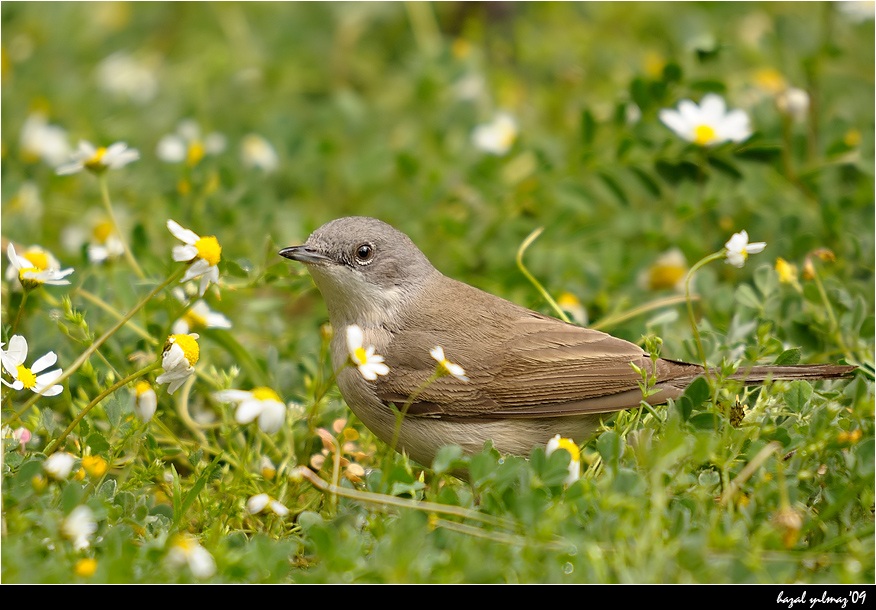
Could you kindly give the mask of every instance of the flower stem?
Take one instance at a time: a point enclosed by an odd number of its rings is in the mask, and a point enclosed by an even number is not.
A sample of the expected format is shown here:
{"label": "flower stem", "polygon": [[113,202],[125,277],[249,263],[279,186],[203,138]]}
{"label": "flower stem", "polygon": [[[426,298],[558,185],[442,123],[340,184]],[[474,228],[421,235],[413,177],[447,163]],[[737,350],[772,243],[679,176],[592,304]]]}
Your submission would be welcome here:
{"label": "flower stem", "polygon": [[[158,293],[166,287],[180,278],[186,270],[187,266],[180,266],[175,272],[151,291],[113,326],[108,330],[83,352],[71,366],[65,369],[61,376],[56,379],[53,384],[59,384],[68,378],[86,362],[90,356],[102,346],[105,341],[123,326]],[[36,394],[25,403],[23,407],[6,422],[8,426],[18,420],[42,395]]]}
{"label": "flower stem", "polygon": [[122,243],[125,255],[130,265],[135,272],[141,279],[145,279],[145,275],[130,250],[126,239],[122,233],[118,224],[110,198],[109,193],[107,180],[105,172],[98,174],[98,179],[100,188],[102,201],[113,225],[115,231]]}
{"label": "flower stem", "polygon": [[[119,319],[124,315],[108,304],[99,297],[80,287],[75,290],[74,294],[77,294],[83,298]],[[160,342],[137,324],[129,321],[128,326],[137,334],[153,345],[156,345]]]}
{"label": "flower stem", "polygon": [[688,315],[698,352],[698,356],[705,368],[705,374],[708,379],[710,377],[709,370],[704,349],[700,337],[693,309],[693,300],[690,294],[690,285],[695,272],[708,263],[721,258],[725,255],[725,251],[721,250],[705,257],[692,266],[685,279],[685,296],[687,304]]}
{"label": "flower stem", "polygon": [[16,334],[17,329],[22,316],[23,311],[24,311],[29,291],[28,289],[23,289],[21,301],[10,331],[10,336]]}
{"label": "flower stem", "polygon": [[79,413],[61,435],[50,444],[45,451],[46,455],[53,453],[93,407],[100,403],[103,399],[128,383],[161,366],[161,362],[157,360],[142,369],[123,378],[104,390],[87,405]]}
{"label": "flower stem", "polygon": [[523,242],[517,252],[516,261],[519,269],[524,275],[536,288],[550,305],[560,319],[568,323],[570,322],[569,318],[550,295],[529,271],[524,266],[522,258],[525,251],[543,231],[543,227],[540,227],[531,233]]}

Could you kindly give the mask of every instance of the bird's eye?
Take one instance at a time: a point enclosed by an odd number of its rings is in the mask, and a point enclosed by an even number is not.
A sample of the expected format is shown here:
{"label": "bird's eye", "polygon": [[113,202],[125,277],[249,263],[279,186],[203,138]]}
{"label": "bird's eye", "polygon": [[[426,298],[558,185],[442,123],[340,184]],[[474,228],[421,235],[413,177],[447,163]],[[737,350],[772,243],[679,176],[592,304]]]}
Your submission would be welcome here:
{"label": "bird's eye", "polygon": [[356,262],[362,265],[368,264],[372,261],[374,254],[374,247],[367,242],[356,247],[355,254]]}

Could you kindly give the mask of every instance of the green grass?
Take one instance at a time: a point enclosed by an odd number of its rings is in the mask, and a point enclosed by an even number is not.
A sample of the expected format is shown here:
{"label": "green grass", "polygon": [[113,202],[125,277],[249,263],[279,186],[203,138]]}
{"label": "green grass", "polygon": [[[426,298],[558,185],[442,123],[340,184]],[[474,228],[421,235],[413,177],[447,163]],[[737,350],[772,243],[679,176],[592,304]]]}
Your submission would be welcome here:
{"label": "green grass", "polygon": [[[2,468],[2,582],[7,583],[111,582],[410,583],[873,583],[874,579],[874,21],[854,19],[843,3],[26,3],[2,4],[2,236],[19,250],[38,244],[71,269],[70,284],[21,291],[4,279],[2,341],[22,334],[30,346],[25,366],[53,350],[66,376],[57,397],[3,387],[2,425],[33,434],[27,445],[5,439]],[[415,464],[389,450],[353,417],[332,382],[326,308],[303,268],[276,255],[328,220],[353,213],[382,218],[408,234],[443,273],[542,312],[557,315],[526,272],[555,299],[574,294],[590,324],[678,359],[698,361],[697,334],[708,362],[725,369],[777,362],[850,362],[861,368],[848,380],[742,388],[728,381],[698,382],[674,404],[620,413],[583,447],[581,480],[566,487],[567,453],[500,456],[490,448],[468,457],[448,447],[431,466]],[[233,326],[197,330],[200,353],[193,377],[172,394],[159,384],[162,347],[193,298],[173,294],[186,264],[173,261],[168,219],[221,243],[220,280],[203,298]],[[141,158],[117,170],[63,176],[26,146],[21,128],[39,112],[72,144],[126,142]],[[659,111],[710,92],[749,114],[754,134],[744,142],[702,147],[683,141],[659,120]],[[663,253],[677,247],[689,269],[743,229],[768,246],[739,269],[716,259],[695,272],[691,322],[682,292],[668,284],[653,290],[640,280]],[[289,406],[283,428],[271,434],[235,420],[235,407],[215,400],[216,390],[269,387]],[[225,148],[191,163],[162,162],[155,147],[186,118],[224,137]],[[112,210],[131,255],[93,264],[75,231],[88,234]],[[502,109],[515,117],[520,131],[506,155],[490,155],[472,145],[471,132]],[[245,164],[240,149],[250,133],[264,137],[277,154],[274,171]],[[148,424],[135,415],[133,386],[137,378],[153,382],[159,406]],[[213,559],[192,568],[172,563],[179,535],[191,535]],[[82,505],[90,508],[97,529],[78,550],[64,520]],[[775,104],[784,85],[807,90],[810,110],[796,120]],[[76,457],[69,477],[53,480],[42,464],[57,449]],[[265,492],[289,508],[289,515],[247,512],[248,499]],[[113,53],[134,60],[126,81],[107,84]],[[797,268],[795,282],[776,271],[778,257]],[[540,232],[517,266],[518,249],[539,228]],[[323,461],[317,474],[298,468]]]}

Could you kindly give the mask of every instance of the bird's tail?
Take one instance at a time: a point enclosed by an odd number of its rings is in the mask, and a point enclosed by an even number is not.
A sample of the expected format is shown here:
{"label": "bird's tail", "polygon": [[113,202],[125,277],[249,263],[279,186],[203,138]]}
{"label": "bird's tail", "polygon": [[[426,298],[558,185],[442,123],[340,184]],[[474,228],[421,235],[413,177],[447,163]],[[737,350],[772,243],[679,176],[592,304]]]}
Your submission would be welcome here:
{"label": "bird's tail", "polygon": [[799,365],[760,365],[738,370],[730,378],[740,380],[747,384],[755,384],[764,382],[768,380],[816,380],[842,378],[850,376],[858,367],[850,365],[826,364],[803,364]]}

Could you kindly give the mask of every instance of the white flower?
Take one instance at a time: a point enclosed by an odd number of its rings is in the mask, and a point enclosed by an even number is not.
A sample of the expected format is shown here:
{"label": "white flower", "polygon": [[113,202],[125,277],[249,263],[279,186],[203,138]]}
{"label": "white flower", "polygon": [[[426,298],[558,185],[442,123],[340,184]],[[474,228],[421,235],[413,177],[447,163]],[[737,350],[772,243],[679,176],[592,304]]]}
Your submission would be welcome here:
{"label": "white flower", "polygon": [[55,352],[50,352],[36,360],[30,368],[24,366],[28,351],[27,339],[20,335],[15,335],[9,340],[9,350],[2,349],[4,344],[0,342],[0,359],[3,369],[14,378],[14,382],[10,383],[0,377],[0,380],[3,384],[16,390],[29,389],[38,394],[45,396],[54,396],[61,393],[64,387],[59,384],[52,385],[62,374],[62,369],[56,369],[40,375],[37,374],[52,366],[58,361]]}
{"label": "white flower", "polygon": [[80,505],[73,510],[64,520],[62,526],[62,531],[64,535],[72,541],[75,550],[85,550],[90,544],[90,538],[97,530],[97,523],[91,509],[84,505]]}
{"label": "white flower", "polygon": [[582,325],[587,325],[587,312],[580,300],[577,296],[565,290],[557,299],[557,304],[564,312],[568,313],[577,324]]}
{"label": "white flower", "polygon": [[570,460],[568,468],[568,476],[564,480],[564,484],[569,485],[580,479],[580,451],[577,445],[570,439],[564,438],[557,434],[547,443],[546,450],[546,455],[549,456],[555,451],[559,449],[565,449],[570,455]]}
{"label": "white flower", "polygon": [[364,335],[362,329],[357,325],[349,325],[346,330],[346,336],[348,351],[352,361],[358,368],[361,375],[367,380],[371,381],[376,380],[378,375],[386,375],[389,371],[389,367],[385,364],[382,356],[375,354],[375,349],[372,345],[366,349],[363,347]]}
{"label": "white flower", "polygon": [[107,147],[101,147],[97,148],[88,141],[80,141],[77,151],[73,153],[71,162],[56,169],[58,175],[66,175],[80,172],[84,169],[100,174],[108,169],[118,169],[140,158],[137,149],[128,149],[127,144],[120,142],[115,143]]}
{"label": "white flower", "polygon": [[187,565],[195,577],[202,579],[210,578],[216,571],[215,561],[212,556],[192,535],[179,535],[174,538],[174,542],[166,557],[168,563],[172,568]]}
{"label": "white flower", "polygon": [[199,357],[198,334],[173,334],[168,339],[164,347],[162,358],[162,366],[165,372],[156,378],[157,383],[168,383],[168,391],[171,395],[183,384],[194,371],[194,366],[198,361]]}
{"label": "white flower", "polygon": [[72,268],[61,270],[58,261],[47,251],[37,246],[33,246],[25,251],[22,255],[17,254],[14,245],[10,242],[7,249],[7,254],[10,264],[6,272],[6,280],[17,281],[14,285],[18,288],[33,289],[44,284],[53,285],[66,285],[71,283],[64,278],[74,272]]}
{"label": "white flower", "polygon": [[61,127],[49,124],[45,116],[38,113],[29,115],[23,124],[20,137],[22,153],[27,157],[35,159],[40,159],[52,167],[57,167],[69,158],[71,153],[71,147],[68,140],[66,131]]}
{"label": "white flower", "polygon": [[68,478],[71,472],[76,459],[72,454],[65,452],[56,452],[47,457],[43,464],[43,469],[53,478],[60,480],[64,480]]}
{"label": "white flower", "polygon": [[151,420],[157,409],[157,395],[149,381],[141,380],[134,385],[134,393],[135,397],[133,406],[135,413],[142,421],[147,422]]}
{"label": "white flower", "polygon": [[274,148],[266,139],[259,135],[255,134],[248,134],[243,139],[241,145],[241,158],[244,166],[257,168],[269,173],[275,171],[279,165],[279,158]]}
{"label": "white flower", "polygon": [[196,165],[206,155],[213,155],[221,153],[226,147],[225,136],[214,132],[202,137],[198,124],[192,120],[184,120],[179,124],[176,132],[162,137],[157,144],[156,151],[158,158],[165,162],[174,163],[185,162],[191,166]]}
{"label": "white flower", "polygon": [[748,114],[738,109],[728,112],[723,98],[716,94],[710,93],[705,95],[699,106],[690,100],[682,100],[678,105],[678,109],[662,109],[659,113],[660,120],[680,137],[701,146],[711,146],[728,141],[739,142],[746,140],[752,133]]}
{"label": "white flower", "polygon": [[258,425],[265,433],[272,434],[278,431],[284,425],[286,414],[286,406],[272,389],[265,387],[258,387],[251,391],[235,390],[231,389],[214,393],[214,398],[221,402],[237,403],[237,409],[235,413],[235,420],[241,424],[247,424],[258,418]]}
{"label": "white flower", "polygon": [[672,248],[662,254],[645,270],[638,276],[638,284],[642,289],[651,290],[659,290],[670,289],[680,291],[684,289],[685,280],[688,270],[686,258],[679,248]]}
{"label": "white flower", "polygon": [[285,516],[289,513],[289,509],[284,505],[278,501],[272,498],[267,493],[260,493],[248,499],[246,506],[248,511],[252,514],[257,514],[262,511],[267,507],[278,516]]}
{"label": "white flower", "polygon": [[479,125],[472,131],[472,140],[477,149],[496,155],[503,155],[508,152],[516,139],[518,132],[517,123],[511,115],[503,112],[498,114],[491,122]]}
{"label": "white flower", "polygon": [[[89,262],[93,264],[99,264],[118,258],[124,254],[125,246],[114,223],[103,211],[91,210],[83,216],[79,224],[72,224],[64,227],[61,234],[61,240],[65,250],[78,254],[85,246]],[[122,218],[118,218],[120,227],[125,224]]]}
{"label": "white flower", "polygon": [[191,330],[201,328],[215,328],[228,329],[232,327],[231,321],[223,314],[212,311],[204,300],[198,300],[185,312],[183,316],[174,323],[172,327],[172,332],[178,334],[183,334],[187,333]]}
{"label": "white flower", "polygon": [[437,346],[430,350],[430,355],[439,363],[439,367],[441,367],[442,371],[462,381],[469,381],[469,378],[466,376],[465,371],[460,365],[453,363],[446,359],[442,346]]}
{"label": "white flower", "polygon": [[804,120],[808,113],[810,102],[809,94],[805,90],[794,87],[790,87],[779,93],[776,98],[776,104],[779,111],[789,116],[798,121]]}
{"label": "white flower", "polygon": [[762,252],[766,246],[766,242],[757,242],[749,243],[747,231],[743,230],[733,235],[725,244],[726,252],[726,262],[739,268],[743,267],[748,255]]}
{"label": "white flower", "polygon": [[192,231],[184,228],[173,220],[167,220],[167,227],[174,236],[186,245],[173,247],[173,260],[180,262],[190,262],[191,264],[180,282],[184,282],[200,277],[199,293],[202,297],[211,283],[218,283],[219,273],[218,264],[221,259],[221,246],[215,236],[209,236],[201,237]]}
{"label": "white flower", "polygon": [[152,100],[157,93],[159,81],[150,61],[137,59],[124,52],[116,52],[100,61],[96,68],[96,76],[99,86],[105,91],[119,97],[127,98],[137,103],[144,104]]}

